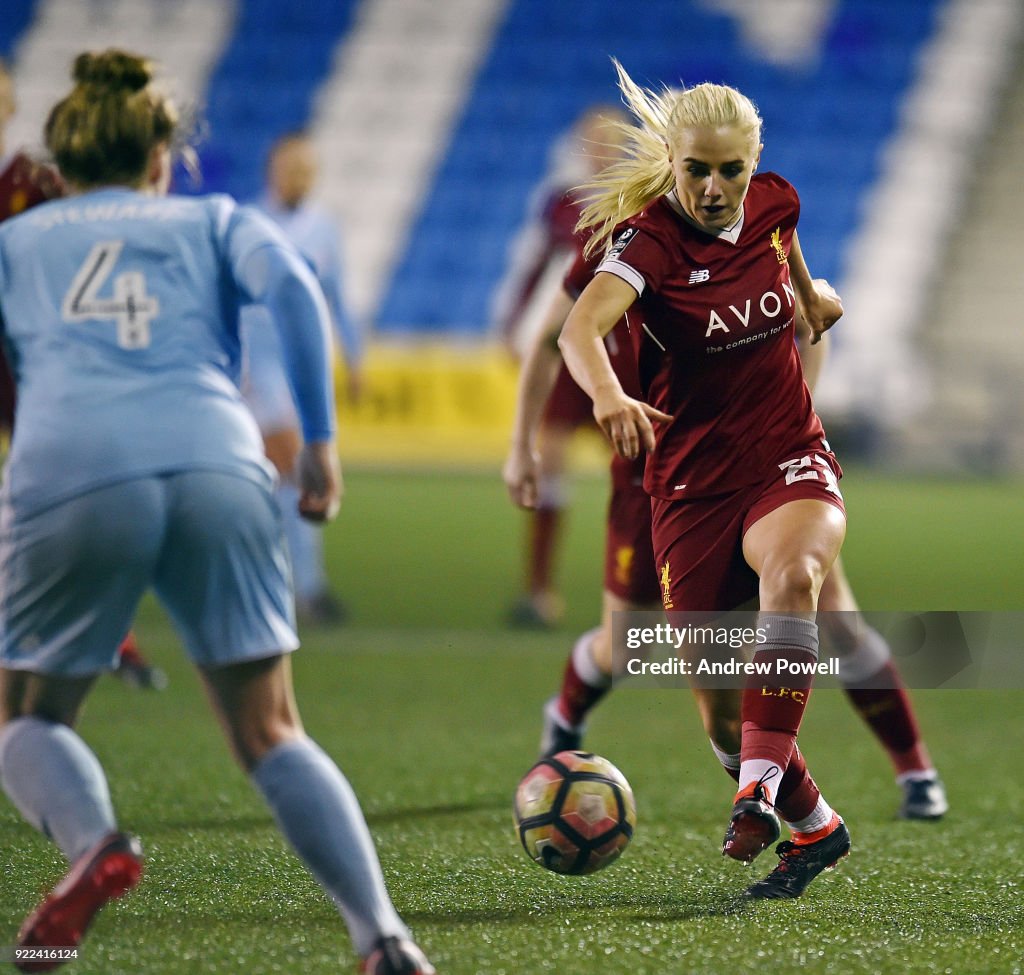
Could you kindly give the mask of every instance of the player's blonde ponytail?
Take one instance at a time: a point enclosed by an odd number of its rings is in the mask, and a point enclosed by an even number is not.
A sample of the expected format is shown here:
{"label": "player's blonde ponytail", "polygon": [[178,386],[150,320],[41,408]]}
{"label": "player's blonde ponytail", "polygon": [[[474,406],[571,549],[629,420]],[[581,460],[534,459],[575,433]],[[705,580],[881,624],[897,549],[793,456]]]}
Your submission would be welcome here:
{"label": "player's blonde ponytail", "polygon": [[152,87],[153,67],[149,59],[120,50],[112,49],[99,53],[85,52],[75,59],[72,74],[76,87],[51,110],[44,129],[46,143],[64,177],[71,183],[84,188],[102,185],[136,185],[144,179],[150,152],[160,142],[171,144],[179,127],[179,114],[172,100]]}
{"label": "player's blonde ponytail", "polygon": [[623,100],[640,125],[620,123],[626,138],[625,159],[610,166],[580,188],[586,203],[576,229],[593,232],[585,248],[588,256],[605,249],[615,227],[673,188],[674,178],[669,160],[669,147],[685,129],[733,126],[750,137],[755,146],[759,143],[762,122],[753,103],[735,88],[705,82],[691,88],[665,89],[659,92],[637,86],[618,61],[613,59]]}

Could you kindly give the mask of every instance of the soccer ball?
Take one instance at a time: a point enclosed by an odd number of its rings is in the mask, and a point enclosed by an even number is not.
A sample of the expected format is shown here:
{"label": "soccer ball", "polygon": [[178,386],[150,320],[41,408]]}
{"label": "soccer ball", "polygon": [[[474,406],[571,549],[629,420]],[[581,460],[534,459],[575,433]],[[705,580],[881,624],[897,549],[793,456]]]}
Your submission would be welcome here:
{"label": "soccer ball", "polygon": [[622,773],[608,760],[590,753],[579,751],[564,751],[540,761],[529,770],[518,785],[514,801],[514,820],[518,836],[528,855],[538,864],[557,873],[578,875],[592,873],[609,865],[619,857],[631,840],[636,822],[635,802],[632,790]]}

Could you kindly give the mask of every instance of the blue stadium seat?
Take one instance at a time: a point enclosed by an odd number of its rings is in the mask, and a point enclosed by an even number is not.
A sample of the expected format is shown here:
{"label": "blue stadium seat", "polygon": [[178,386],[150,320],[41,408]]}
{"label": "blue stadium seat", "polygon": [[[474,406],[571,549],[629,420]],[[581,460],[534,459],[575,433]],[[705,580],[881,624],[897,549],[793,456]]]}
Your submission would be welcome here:
{"label": "blue stadium seat", "polygon": [[[593,103],[619,101],[609,57],[617,56],[639,83],[652,86],[709,80],[735,84],[756,100],[765,120],[765,168],[777,169],[798,187],[804,204],[803,231],[814,246],[817,265],[835,269],[878,165],[880,148],[898,123],[898,104],[912,77],[916,53],[933,26],[942,0],[837,0],[820,61],[802,68],[783,68],[761,59],[741,37],[735,14],[720,13],[702,0],[647,0],[642,8],[616,0],[589,0],[585,5],[535,0],[508,0],[497,34],[475,77],[465,107],[422,206],[378,315],[380,327],[433,329],[443,323],[469,329],[485,327],[492,295],[503,274],[509,245],[523,222],[533,189],[544,174],[552,146],[580,112]],[[351,24],[358,0],[239,0],[237,26],[208,87],[209,142],[200,148],[207,175],[202,191],[225,189],[245,198],[260,192],[266,150],[281,132],[305,126],[337,45]],[[5,0],[0,26],[0,51],[13,44],[10,25],[32,10],[32,0]]]}
{"label": "blue stadium seat", "polygon": [[202,158],[209,161],[205,190],[226,190],[243,199],[257,195],[262,183],[264,158],[273,140],[285,132],[307,126],[314,97],[328,69],[338,41],[349,28],[357,0],[304,0],[300,3],[281,3],[277,0],[241,0],[235,31],[209,83],[207,115],[210,135],[208,144],[200,150]]}
{"label": "blue stadium seat", "polygon": [[0,17],[0,58],[9,59],[22,34],[31,22],[35,6],[35,0],[4,0]]}
{"label": "blue stadium seat", "polygon": [[[896,124],[899,99],[912,74],[914,50],[930,29],[940,0],[839,0],[820,64],[803,69],[785,69],[760,61],[740,39],[734,18],[688,0],[648,0],[641,10],[617,0],[592,0],[584,7],[538,0],[511,0],[502,30],[484,64],[434,188],[426,200],[401,263],[402,271],[384,300],[378,324],[429,329],[438,325],[430,314],[447,314],[452,325],[481,328],[495,288],[502,275],[510,242],[524,218],[531,190],[544,171],[551,145],[587,104],[618,100],[609,55],[618,57],[638,82],[645,85],[710,80],[734,84],[756,99],[765,118],[765,167],[778,170],[798,187],[803,203],[801,234],[814,257],[815,272],[833,276],[839,271],[844,240],[856,223],[864,195],[877,170],[879,147]],[[419,274],[424,267],[444,275],[451,302],[412,301],[400,292],[430,278]],[[461,251],[462,260],[445,259]]]}

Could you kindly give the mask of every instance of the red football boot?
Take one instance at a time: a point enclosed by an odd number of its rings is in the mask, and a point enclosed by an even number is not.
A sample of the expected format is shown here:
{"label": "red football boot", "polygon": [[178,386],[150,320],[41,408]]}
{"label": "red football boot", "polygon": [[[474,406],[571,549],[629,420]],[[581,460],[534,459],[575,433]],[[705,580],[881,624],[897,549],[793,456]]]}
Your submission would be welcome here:
{"label": "red football boot", "polygon": [[723,854],[746,864],[752,863],[755,858],[779,838],[781,831],[781,825],[763,785],[759,782],[744,790],[745,794],[737,795],[722,846]]}
{"label": "red football boot", "polygon": [[130,631],[118,649],[118,660],[115,673],[129,685],[141,689],[164,690],[168,683],[167,677],[163,670],[151,664],[141,652],[133,631]]}
{"label": "red football boot", "polygon": [[[24,922],[17,938],[17,948],[74,948],[79,945],[96,914],[109,900],[123,896],[138,884],[143,872],[143,856],[140,843],[135,837],[122,833],[111,833],[78,859],[64,878]],[[44,972],[53,970],[71,958],[52,957],[15,960],[16,967],[25,972]]]}

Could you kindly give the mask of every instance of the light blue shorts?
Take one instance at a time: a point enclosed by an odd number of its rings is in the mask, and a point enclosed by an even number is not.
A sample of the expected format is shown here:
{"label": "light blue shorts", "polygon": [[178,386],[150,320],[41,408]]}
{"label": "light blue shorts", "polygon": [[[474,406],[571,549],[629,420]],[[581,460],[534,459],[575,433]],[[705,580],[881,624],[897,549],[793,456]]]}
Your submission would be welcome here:
{"label": "light blue shorts", "polygon": [[117,648],[130,627],[141,596],[151,585],[172,619],[194,663],[210,669],[293,650],[297,647],[290,573],[278,508],[268,487],[231,473],[203,470],[129,480],[89,492],[21,520],[6,509],[0,517],[0,667],[77,678],[110,669],[116,662]]}

